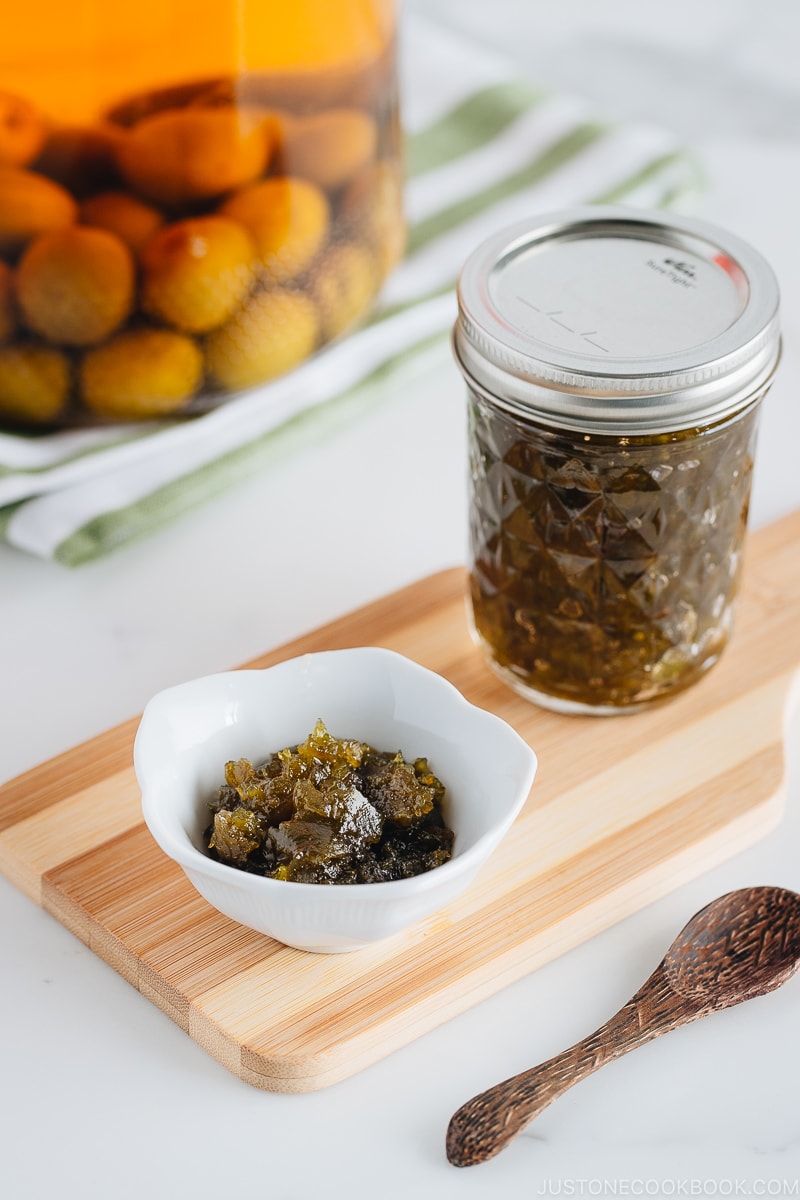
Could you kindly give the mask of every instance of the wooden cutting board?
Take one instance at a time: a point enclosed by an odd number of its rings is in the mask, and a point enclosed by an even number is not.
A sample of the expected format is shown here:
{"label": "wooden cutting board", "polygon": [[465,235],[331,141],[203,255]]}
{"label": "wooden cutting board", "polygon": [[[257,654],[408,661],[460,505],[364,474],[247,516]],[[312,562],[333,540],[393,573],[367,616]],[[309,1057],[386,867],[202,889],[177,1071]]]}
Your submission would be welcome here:
{"label": "wooden cutting board", "polygon": [[235,924],[212,909],[156,846],[142,822],[131,753],[137,721],[130,721],[0,787],[0,869],[179,1024],[200,1045],[239,1077],[260,1088],[290,1092],[322,1088],[366,1066],[752,843],[780,820],[784,720],[800,692],[800,511],[750,537],[736,636],[719,664],[691,691],[652,712],[610,719],[567,717],[542,711],[514,695],[489,672],[466,632],[463,571],[455,569],[421,581],[247,665],[261,667],[306,651],[375,643],[401,651],[448,677],[475,703],[501,714],[536,748],[541,765],[526,809],[465,896],[413,929],[371,949],[331,957],[292,950]]}

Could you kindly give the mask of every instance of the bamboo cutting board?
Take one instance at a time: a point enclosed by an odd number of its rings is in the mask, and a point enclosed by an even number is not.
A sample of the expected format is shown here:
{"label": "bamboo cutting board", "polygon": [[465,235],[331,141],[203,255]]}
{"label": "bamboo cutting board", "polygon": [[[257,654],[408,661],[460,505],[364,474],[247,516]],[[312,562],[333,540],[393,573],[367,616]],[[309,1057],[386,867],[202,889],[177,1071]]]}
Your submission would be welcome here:
{"label": "bamboo cutting board", "polygon": [[284,1092],[320,1089],[366,1066],[750,844],[771,829],[780,818],[784,719],[800,693],[800,511],[751,537],[736,635],[719,664],[693,690],[652,712],[616,719],[565,717],[540,710],[514,695],[490,673],[468,638],[464,610],[465,575],[458,569],[432,576],[247,665],[261,667],[303,652],[366,644],[382,645],[405,653],[450,678],[472,702],[501,714],[536,748],[541,766],[527,806],[476,882],[457,902],[405,933],[367,950],[332,957],[295,951],[231,922],[211,908],[156,846],[143,824],[131,756],[136,720],[112,730],[0,787],[0,869],[132,983],[232,1072],[257,1087]]}

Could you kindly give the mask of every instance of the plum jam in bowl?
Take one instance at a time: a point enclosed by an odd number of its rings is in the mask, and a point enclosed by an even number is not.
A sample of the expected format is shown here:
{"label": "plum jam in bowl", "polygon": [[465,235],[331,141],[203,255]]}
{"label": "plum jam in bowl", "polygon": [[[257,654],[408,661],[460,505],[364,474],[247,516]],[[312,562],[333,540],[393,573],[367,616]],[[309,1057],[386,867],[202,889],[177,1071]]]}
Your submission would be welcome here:
{"label": "plum jam in bowl", "polygon": [[[135,741],[134,761],[146,824],[162,851],[180,865],[200,895],[229,918],[297,949],[319,952],[352,951],[396,934],[455,900],[466,888],[517,817],[529,793],[537,766],[536,754],[514,730],[497,716],[473,706],[446,679],[397,653],[380,648],[364,647],[303,655],[263,670],[234,671],[201,678],[160,692],[146,706]],[[342,871],[341,881],[307,882],[302,858],[319,848],[307,838],[324,827],[336,853],[336,839],[349,829],[368,842],[363,859],[374,862],[381,824],[395,852],[410,839],[404,798],[391,808],[405,778],[420,781],[419,794],[431,792],[441,804],[441,824],[453,833],[451,854],[431,857],[432,866],[408,877],[363,875],[380,881],[364,883]],[[296,809],[263,816],[262,795],[296,750],[324,761],[328,743],[359,761],[362,750],[368,776],[358,787],[340,782],[338,763],[329,769],[317,760],[314,775],[296,785]],[[388,763],[399,773],[383,793],[374,781],[375,773],[385,776]],[[260,821],[262,828],[272,822],[261,844],[246,841]],[[214,811],[228,814],[222,825]]]}

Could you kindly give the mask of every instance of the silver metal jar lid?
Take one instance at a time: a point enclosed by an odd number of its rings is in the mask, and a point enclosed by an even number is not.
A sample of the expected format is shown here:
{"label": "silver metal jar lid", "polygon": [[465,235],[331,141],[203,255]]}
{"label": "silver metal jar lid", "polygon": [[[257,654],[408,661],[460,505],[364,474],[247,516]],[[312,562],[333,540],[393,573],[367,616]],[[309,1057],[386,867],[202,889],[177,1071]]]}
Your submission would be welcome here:
{"label": "silver metal jar lid", "polygon": [[545,215],[505,229],[479,246],[464,265],[458,288],[459,314],[453,338],[456,358],[471,387],[507,409],[556,427],[620,434],[667,432],[722,420],[761,392],[774,372],[780,354],[779,291],[772,269],[749,244],[706,222],[659,212],[615,206],[593,206]]}

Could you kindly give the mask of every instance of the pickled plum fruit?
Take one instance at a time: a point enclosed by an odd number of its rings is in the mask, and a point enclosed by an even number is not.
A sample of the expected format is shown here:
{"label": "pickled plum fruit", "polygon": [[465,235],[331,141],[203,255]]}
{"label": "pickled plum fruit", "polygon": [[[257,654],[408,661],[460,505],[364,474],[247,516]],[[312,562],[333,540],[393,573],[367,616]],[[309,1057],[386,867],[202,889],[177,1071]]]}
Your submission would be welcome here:
{"label": "pickled plum fruit", "polygon": [[44,142],[46,135],[46,126],[41,116],[32,104],[22,97],[0,90],[0,166],[25,166],[37,156]]}
{"label": "pickled plum fruit", "polygon": [[382,752],[356,740],[335,738],[320,719],[304,743],[278,751],[257,768],[249,759],[230,760],[224,767],[225,782],[209,803],[214,818],[206,833],[210,855],[239,869],[294,882],[333,884],[377,882],[409,877],[434,868],[451,858],[454,836],[441,813],[446,790],[423,757],[408,763],[399,752]]}
{"label": "pickled plum fruit", "polygon": [[339,215],[346,230],[351,231],[354,238],[363,238],[377,256],[384,276],[401,259],[405,246],[405,228],[403,220],[403,179],[399,164],[393,160],[384,160],[370,164],[357,174],[343,191],[339,206]]}
{"label": "pickled plum fruit", "polygon": [[119,237],[137,256],[164,223],[164,218],[160,211],[126,192],[109,191],[96,194],[82,204],[80,211],[81,224],[103,228]]}
{"label": "pickled plum fruit", "polygon": [[235,312],[228,322],[210,333],[206,340],[206,362],[212,378],[228,390],[235,391],[277,377],[307,358],[317,344],[319,332],[319,320],[316,307],[306,294],[286,288],[277,288],[255,294]]}
{"label": "pickled plum fruit", "polygon": [[144,419],[168,415],[183,407],[198,389],[203,375],[202,355],[194,340],[174,331],[142,328],[122,331],[101,345],[87,352],[79,368],[79,391],[84,404],[90,411],[105,417],[124,420]]}
{"label": "pickled plum fruit", "polygon": [[257,178],[266,167],[270,152],[270,125],[260,113],[230,105],[212,108],[189,108],[170,110],[142,119],[119,143],[116,158],[121,175],[136,194],[159,205],[175,208],[222,195]]}
{"label": "pickled plum fruit", "polygon": [[37,235],[73,224],[77,217],[77,204],[69,192],[58,184],[30,170],[9,167],[0,169],[0,254],[15,255]]}
{"label": "pickled plum fruit", "polygon": [[0,347],[0,416],[13,422],[35,426],[50,423],[63,412],[69,398],[70,384],[70,365],[68,357],[61,351],[42,345],[25,343]]}
{"label": "pickled plum fruit", "polygon": [[332,109],[290,122],[281,148],[282,156],[287,172],[307,179],[326,189],[336,190],[349,182],[357,172],[374,159],[377,145],[377,129],[371,117],[361,109]]}
{"label": "pickled plum fruit", "polygon": [[56,345],[87,346],[100,342],[116,330],[128,316],[133,305],[135,282],[134,263],[128,247],[114,235],[104,230],[74,226],[38,237],[26,251],[19,265],[17,283],[18,300],[25,323],[31,330]]}
{"label": "pickled plum fruit", "polygon": [[255,247],[245,228],[227,217],[213,215],[182,220],[162,228],[147,245],[142,255],[142,304],[145,311],[183,332],[205,333],[223,324],[238,308],[250,291],[254,276]]}
{"label": "pickled plum fruit", "polygon": [[249,231],[255,243],[261,275],[271,284],[283,284],[301,276],[311,265],[328,238],[330,221],[330,206],[324,193],[313,184],[304,180],[281,176],[261,181],[235,193],[219,208],[222,214],[240,223]]}
{"label": "pickled plum fruit", "polygon": [[380,278],[377,262],[367,247],[355,242],[332,246],[323,254],[313,274],[311,289],[319,311],[322,335],[325,340],[331,340],[352,325],[367,309],[379,286]]}

